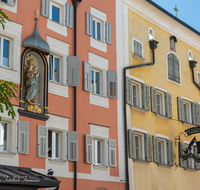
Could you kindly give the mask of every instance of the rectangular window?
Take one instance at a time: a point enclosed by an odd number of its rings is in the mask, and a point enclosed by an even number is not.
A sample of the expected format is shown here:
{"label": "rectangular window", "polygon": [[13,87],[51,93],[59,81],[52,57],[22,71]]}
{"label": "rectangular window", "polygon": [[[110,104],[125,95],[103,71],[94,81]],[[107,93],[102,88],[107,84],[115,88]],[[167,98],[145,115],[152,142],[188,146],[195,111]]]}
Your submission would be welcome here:
{"label": "rectangular window", "polygon": [[57,6],[52,5],[52,20],[56,22],[60,23],[60,8],[56,7]]}
{"label": "rectangular window", "polygon": [[60,59],[52,55],[50,55],[49,60],[49,80],[56,82],[58,82],[59,84],[60,80]]}
{"label": "rectangular window", "polygon": [[161,95],[159,94],[157,94],[157,113],[160,114],[161,114]]}
{"label": "rectangular window", "polygon": [[4,151],[2,150],[6,151],[7,149],[7,123],[5,123],[1,122],[0,127],[0,151]]}
{"label": "rectangular window", "polygon": [[159,162],[161,164],[163,164],[163,149],[162,142],[158,141],[158,148]]}
{"label": "rectangular window", "polygon": [[138,95],[136,94],[138,94],[137,90],[138,91],[137,87],[138,88],[136,85],[131,86],[133,87],[133,106],[139,107],[138,106]]}
{"label": "rectangular window", "polygon": [[8,3],[8,0],[0,0],[3,2]]}
{"label": "rectangular window", "polygon": [[0,38],[0,48],[1,52],[0,53],[2,56],[2,66],[7,67],[9,67],[9,63],[10,51],[10,41],[6,39]]}
{"label": "rectangular window", "polygon": [[102,147],[101,148],[102,144],[101,140],[98,140],[94,139],[93,142],[93,155],[94,163],[98,165],[101,165],[102,161],[102,157],[101,159],[102,153],[101,155]]}
{"label": "rectangular window", "polygon": [[54,131],[48,131],[48,157],[57,158],[59,157],[59,133]]}
{"label": "rectangular window", "polygon": [[101,22],[97,21],[98,20],[93,20],[93,30],[92,37],[98,40],[101,40],[101,33],[102,27],[101,26]]}
{"label": "rectangular window", "polygon": [[142,44],[134,40],[134,54],[140,57],[142,57]]}
{"label": "rectangular window", "polygon": [[92,93],[100,95],[100,72],[95,70],[91,70],[91,89],[92,87],[91,91]]}
{"label": "rectangular window", "polygon": [[184,122],[188,123],[189,122],[188,119],[188,106],[185,102],[183,105],[184,121]]}
{"label": "rectangular window", "polygon": [[136,159],[140,159],[140,137],[139,136],[135,136],[135,157]]}

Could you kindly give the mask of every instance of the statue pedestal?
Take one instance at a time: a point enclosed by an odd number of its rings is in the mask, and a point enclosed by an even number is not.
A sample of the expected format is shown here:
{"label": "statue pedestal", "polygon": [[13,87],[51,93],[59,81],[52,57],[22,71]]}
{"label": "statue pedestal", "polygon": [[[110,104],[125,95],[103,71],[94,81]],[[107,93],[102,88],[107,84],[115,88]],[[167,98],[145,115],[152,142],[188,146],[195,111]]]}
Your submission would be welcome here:
{"label": "statue pedestal", "polygon": [[40,114],[41,113],[41,109],[39,108],[40,104],[34,103],[29,104],[27,106],[27,110],[35,113],[39,113]]}

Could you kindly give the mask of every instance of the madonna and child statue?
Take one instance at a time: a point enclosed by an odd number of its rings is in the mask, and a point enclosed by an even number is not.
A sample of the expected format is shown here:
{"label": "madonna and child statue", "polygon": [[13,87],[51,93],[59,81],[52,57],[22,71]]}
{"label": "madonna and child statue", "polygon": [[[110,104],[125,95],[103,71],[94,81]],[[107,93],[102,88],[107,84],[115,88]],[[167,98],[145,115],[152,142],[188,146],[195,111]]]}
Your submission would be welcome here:
{"label": "madonna and child statue", "polygon": [[37,113],[41,113],[40,104],[36,103],[36,95],[38,91],[37,78],[39,74],[39,72],[37,72],[37,68],[34,64],[34,58],[31,57],[31,55],[27,56],[26,58],[30,59],[28,61],[28,66],[26,63],[25,70],[25,88],[26,86],[25,95],[25,101],[27,105],[26,109],[29,111]]}

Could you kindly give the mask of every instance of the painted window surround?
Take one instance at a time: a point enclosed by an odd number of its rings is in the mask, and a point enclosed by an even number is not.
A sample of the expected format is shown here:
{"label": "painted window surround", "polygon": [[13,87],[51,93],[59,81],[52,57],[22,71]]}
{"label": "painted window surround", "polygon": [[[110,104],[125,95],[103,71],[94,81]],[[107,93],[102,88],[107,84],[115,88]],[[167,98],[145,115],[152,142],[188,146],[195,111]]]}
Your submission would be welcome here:
{"label": "painted window surround", "polygon": [[[16,5],[12,6],[0,1],[0,7],[11,12],[16,13],[17,13],[17,4],[18,0],[15,0],[15,4]],[[7,26],[7,25],[6,24],[6,26]]]}
{"label": "painted window surround", "polygon": [[67,57],[69,54],[69,44],[66,43],[56,39],[49,36],[47,36],[47,41],[50,47],[50,52],[54,55],[58,56],[60,59],[60,63],[61,67],[60,72],[60,83],[52,82],[54,81],[49,81],[49,93],[50,93],[65,97],[68,97],[68,93],[67,78]]}
{"label": "painted window surround", "polygon": [[[146,60],[144,58],[143,43],[143,42],[132,36],[132,53],[133,57],[135,57],[137,59],[141,61],[142,61]],[[142,46],[142,57],[138,57],[140,56],[134,54],[134,41],[135,41],[141,44]]]}
{"label": "painted window surround", "polygon": [[6,37],[6,38],[10,40],[10,63],[9,68],[4,67],[0,66],[0,78],[6,80],[12,81],[18,84],[20,84],[20,63],[21,57],[20,59],[21,53],[21,39],[22,25],[12,22],[8,22],[7,21],[5,30],[4,31],[0,25],[1,35],[2,35]]}
{"label": "painted window surround", "polygon": [[101,95],[98,95],[90,93],[90,104],[91,104],[107,108],[109,108],[109,98],[107,98],[107,76],[106,72],[108,69],[108,60],[104,58],[90,52],[89,53],[89,59],[88,61],[91,65],[92,69],[95,69],[101,71],[101,79],[100,83],[101,85],[100,89]]}
{"label": "painted window surround", "polygon": [[[101,21],[101,24],[102,30],[100,30],[104,32],[104,34],[103,36],[105,36],[105,22],[107,21],[107,17],[106,13],[103,12],[96,9],[92,7],[90,7],[90,12],[93,16],[95,20],[95,18]],[[90,39],[90,46],[99,50],[107,53],[107,43],[103,42],[100,41],[96,39],[91,36]]]}
{"label": "painted window surround", "polygon": [[[64,24],[65,20],[64,17],[65,19],[65,11],[66,13],[65,6],[66,0],[51,0],[50,3],[50,8],[49,17],[47,20],[47,28],[53,31],[66,37],[67,37],[67,28]],[[55,6],[60,8],[60,23],[55,22],[50,19],[49,18],[52,18],[52,5],[56,5]]]}

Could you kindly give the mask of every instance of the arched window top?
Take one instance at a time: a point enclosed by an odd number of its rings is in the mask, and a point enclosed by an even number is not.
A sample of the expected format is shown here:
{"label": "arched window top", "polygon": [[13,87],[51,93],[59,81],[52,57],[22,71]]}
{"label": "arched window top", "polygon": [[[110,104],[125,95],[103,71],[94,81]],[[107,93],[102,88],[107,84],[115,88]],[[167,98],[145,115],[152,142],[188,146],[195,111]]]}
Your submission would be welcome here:
{"label": "arched window top", "polygon": [[188,50],[188,58],[189,62],[191,60],[193,60],[193,54],[191,50]]}
{"label": "arched window top", "polygon": [[150,26],[148,29],[148,37],[149,41],[154,39],[154,32],[152,28]]}

